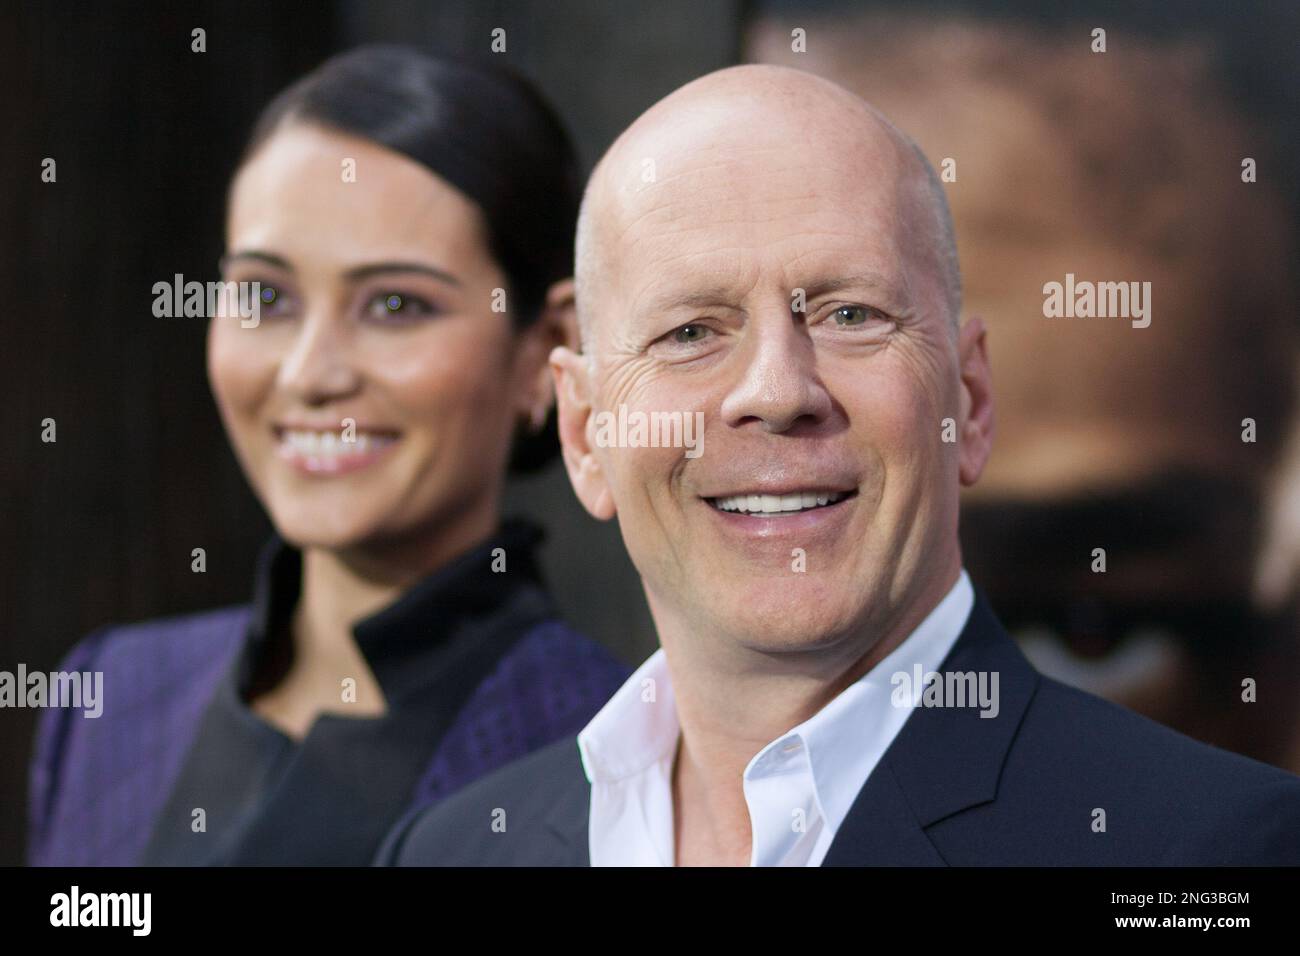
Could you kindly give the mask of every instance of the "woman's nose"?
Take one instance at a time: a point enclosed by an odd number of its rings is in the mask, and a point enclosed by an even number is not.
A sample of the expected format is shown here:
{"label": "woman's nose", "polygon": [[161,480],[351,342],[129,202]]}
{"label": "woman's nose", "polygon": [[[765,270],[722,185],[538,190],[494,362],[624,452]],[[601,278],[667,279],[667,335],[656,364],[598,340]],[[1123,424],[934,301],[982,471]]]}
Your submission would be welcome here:
{"label": "woman's nose", "polygon": [[281,362],[278,375],[278,384],[306,404],[319,404],[354,393],[360,382],[350,339],[338,317],[322,310],[306,315],[290,350]]}

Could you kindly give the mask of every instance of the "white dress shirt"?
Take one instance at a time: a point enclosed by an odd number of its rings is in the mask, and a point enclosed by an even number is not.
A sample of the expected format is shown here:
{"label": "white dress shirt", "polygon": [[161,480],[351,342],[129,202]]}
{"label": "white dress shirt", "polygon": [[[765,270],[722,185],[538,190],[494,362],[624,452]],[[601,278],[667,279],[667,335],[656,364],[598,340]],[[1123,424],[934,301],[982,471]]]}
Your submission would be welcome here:
{"label": "white dress shirt", "polygon": [[[886,657],[807,720],[769,743],[749,761],[742,778],[751,827],[751,866],[819,866],[860,789],[911,713],[911,707],[893,704],[894,674],[936,671],[963,630],[974,601],[973,589],[963,568],[954,587],[912,633]],[[660,648],[631,676],[578,736],[579,751],[591,789],[588,834],[591,866],[670,866],[674,864],[674,815],[671,778],[680,730],[666,657]]]}

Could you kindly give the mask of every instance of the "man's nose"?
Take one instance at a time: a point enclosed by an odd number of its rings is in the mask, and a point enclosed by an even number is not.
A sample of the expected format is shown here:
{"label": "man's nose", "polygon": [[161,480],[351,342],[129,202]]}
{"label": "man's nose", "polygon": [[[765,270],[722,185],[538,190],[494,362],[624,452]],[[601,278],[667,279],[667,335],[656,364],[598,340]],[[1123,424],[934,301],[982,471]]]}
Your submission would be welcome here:
{"label": "man's nose", "polygon": [[742,352],[744,364],[738,380],[722,402],[722,418],[730,425],[737,426],[755,420],[767,431],[777,433],[787,431],[802,421],[820,422],[828,417],[832,408],[832,399],[817,375],[815,350],[801,316],[793,315],[787,308],[751,320],[751,335]]}
{"label": "man's nose", "polygon": [[319,309],[304,316],[290,350],[281,362],[278,375],[278,385],[306,404],[316,405],[349,395],[359,386],[360,378],[354,360],[354,348],[340,318],[326,309]]}

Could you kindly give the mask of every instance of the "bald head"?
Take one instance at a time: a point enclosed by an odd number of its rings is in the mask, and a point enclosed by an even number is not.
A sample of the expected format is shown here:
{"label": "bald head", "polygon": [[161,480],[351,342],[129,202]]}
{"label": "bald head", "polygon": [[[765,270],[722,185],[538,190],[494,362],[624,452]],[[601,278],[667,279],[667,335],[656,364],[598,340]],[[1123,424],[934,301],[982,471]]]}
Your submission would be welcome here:
{"label": "bald head", "polygon": [[[901,249],[917,263],[913,277],[938,289],[939,306],[954,330],[960,313],[961,281],[953,226],[941,180],[917,145],[877,110],[847,90],[814,75],[783,67],[747,64],[711,73],[682,87],[647,110],[613,144],[594,169],[584,195],[578,222],[575,256],[578,313],[585,349],[591,340],[592,324],[610,284],[617,281],[622,257],[638,254],[634,224],[646,218],[682,217],[687,203],[724,203],[733,208],[770,202],[796,204],[826,183],[845,196],[884,190],[897,202],[889,217]],[[753,195],[765,184],[760,173],[765,166],[786,176],[770,179],[768,195]],[[823,172],[815,179],[799,175],[800,164]]]}

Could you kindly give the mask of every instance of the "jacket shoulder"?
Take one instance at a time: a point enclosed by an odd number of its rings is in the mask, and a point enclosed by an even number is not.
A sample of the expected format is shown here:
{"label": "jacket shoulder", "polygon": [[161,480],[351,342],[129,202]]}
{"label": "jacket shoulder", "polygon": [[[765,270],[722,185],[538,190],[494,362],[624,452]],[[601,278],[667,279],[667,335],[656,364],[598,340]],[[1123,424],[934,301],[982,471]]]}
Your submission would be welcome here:
{"label": "jacket shoulder", "polygon": [[[1079,865],[1221,865],[1300,864],[1300,777],[1232,752],[1202,743],[1123,707],[1044,676],[1007,755],[994,802],[938,824],[934,832],[940,850],[951,863],[1057,863]],[[957,837],[973,824],[979,826],[979,846]]]}
{"label": "jacket shoulder", "polygon": [[101,674],[101,714],[93,719],[72,708],[48,708],[38,718],[31,762],[28,801],[29,824],[28,855],[31,862],[101,862],[107,846],[81,839],[78,859],[66,858],[50,844],[56,829],[84,839],[94,824],[88,818],[108,790],[128,785],[128,769],[132,778],[153,768],[186,739],[184,731],[197,719],[213,685],[239,643],[252,610],[246,605],[100,628],[75,644],[57,665],[57,671]]}
{"label": "jacket shoulder", "polygon": [[1268,784],[1300,784],[1300,777],[1248,757],[1201,742],[1122,706],[1044,676],[1040,690],[1031,706],[1024,731],[1031,741],[1043,729],[1065,739],[1066,752],[1089,767],[1110,766],[1117,776],[1142,774],[1163,783],[1198,784],[1197,791],[1214,790],[1228,794],[1236,790]]}
{"label": "jacket shoulder", "polygon": [[574,736],[566,736],[480,779],[437,804],[411,812],[393,828],[376,857],[377,866],[585,865],[587,853],[586,842],[589,787]]}
{"label": "jacket shoulder", "polygon": [[213,647],[237,642],[252,613],[251,605],[243,604],[107,627],[97,632],[101,654],[115,660],[131,656],[142,650],[154,655],[161,653],[170,658],[181,658],[196,650],[210,652]]}
{"label": "jacket shoulder", "polygon": [[1156,857],[1160,865],[1300,865],[1300,777],[1282,769],[1200,741],[1118,705],[1051,680],[1048,692],[1069,703],[1062,706],[1062,714],[1077,713],[1082,729],[1094,726],[1093,741],[1082,756],[1097,775],[1110,767],[1111,790],[1118,795],[1121,788],[1134,796],[1133,807],[1150,821],[1152,833],[1163,833],[1165,842]]}
{"label": "jacket shoulder", "polygon": [[152,712],[194,692],[193,682],[214,679],[239,646],[251,613],[251,607],[243,605],[108,627],[92,635],[70,651],[60,669],[75,669],[103,672],[105,709],[112,708],[113,722]]}

